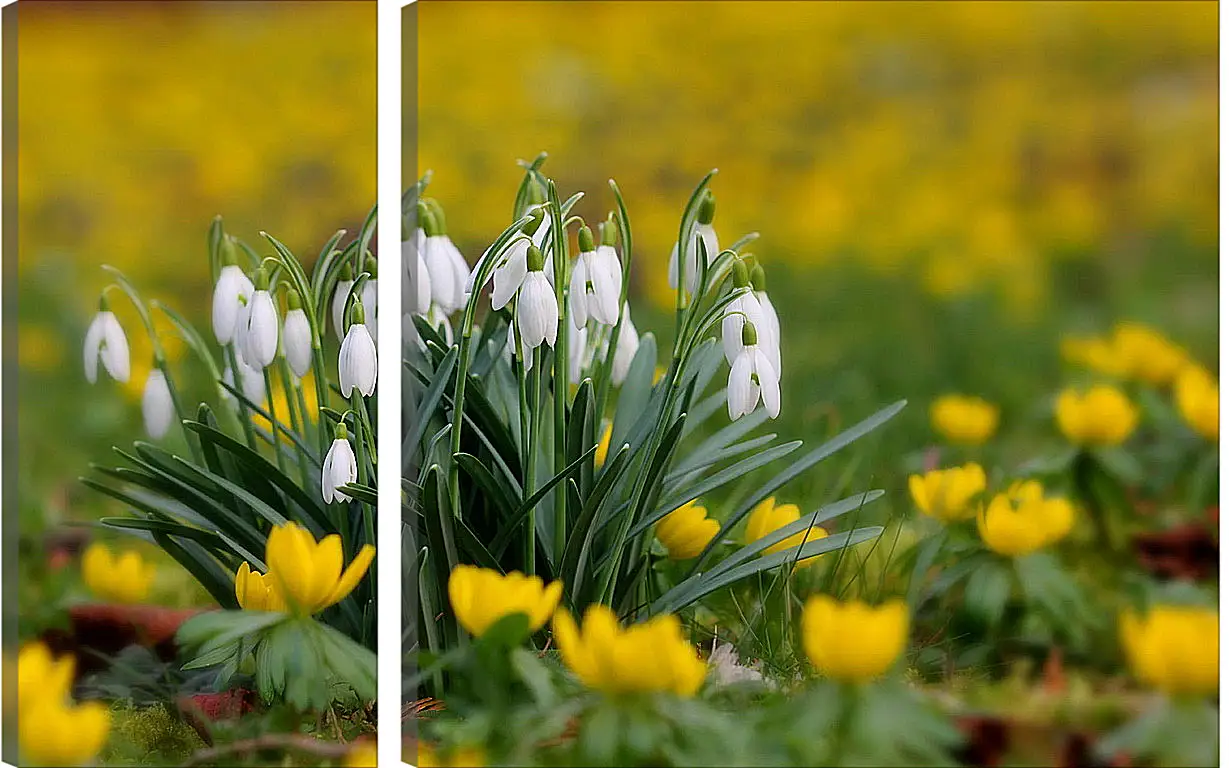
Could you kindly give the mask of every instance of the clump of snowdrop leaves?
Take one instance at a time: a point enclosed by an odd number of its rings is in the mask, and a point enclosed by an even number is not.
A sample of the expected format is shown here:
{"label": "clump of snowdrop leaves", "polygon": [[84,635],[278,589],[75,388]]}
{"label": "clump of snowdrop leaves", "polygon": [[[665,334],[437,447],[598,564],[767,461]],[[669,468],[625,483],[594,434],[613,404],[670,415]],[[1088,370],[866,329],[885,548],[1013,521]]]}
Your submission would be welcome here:
{"label": "clump of snowdrop leaves", "polygon": [[[695,429],[706,421],[780,415],[780,322],[767,291],[764,265],[742,249],[758,235],[746,235],[721,249],[710,173],[696,186],[683,211],[668,269],[659,259],[633,264],[638,254],[667,253],[666,243],[637,243],[618,184],[609,182],[610,206],[595,228],[573,210],[584,194],[562,197],[554,181],[541,174],[542,156],[526,164],[504,229],[489,241],[467,277],[457,311],[437,310],[436,279],[453,280],[442,253],[426,253],[425,271],[410,237],[402,250],[408,290],[430,281],[432,297],[409,308],[405,368],[411,382],[404,471],[420,549],[419,584],[424,603],[446,607],[450,564],[487,563],[494,555],[505,572],[548,573],[562,581],[572,608],[597,604],[632,613],[635,621],[676,612],[739,578],[804,561],[880,535],[876,526],[811,536],[793,523],[747,542],[732,532],[776,487],[704,521],[702,536],[662,538],[672,511],[793,452],[800,443],[775,443],[776,435],[753,437],[759,417],[722,428]],[[677,294],[672,338],[640,332],[633,318],[636,291],[644,280],[670,281]],[[403,231],[425,221],[426,239],[438,234],[442,211],[425,197],[429,173],[403,197]],[[828,453],[799,451],[779,478],[797,477]],[[899,412],[903,402],[879,412],[840,439],[851,442]],[[451,638],[421,635],[421,646],[447,652]],[[827,520],[877,497],[869,495],[855,503],[844,499]],[[607,201],[587,198],[589,208]]]}
{"label": "clump of snowdrop leaves", "polygon": [[[364,567],[347,572],[344,587],[308,607],[303,599],[271,600],[265,587],[281,590],[286,572],[253,556],[269,551],[270,531],[293,528],[320,545],[321,567],[349,560],[369,564],[375,536],[375,340],[377,259],[369,250],[376,222],[374,209],[354,239],[339,230],[311,260],[311,271],[280,241],[262,232],[262,253],[222,229],[220,218],[209,228],[207,268],[214,281],[205,335],[172,308],[146,299],[120,271],[104,266],[110,277],[84,341],[85,374],[95,382],[100,364],[114,380],[125,381],[130,376],[128,337],[107,299],[126,298],[152,346],[152,367],[142,384],[141,413],[148,442],[117,452],[126,464],[85,479],[87,485],[125,503],[128,517],[103,520],[118,531],[155,530],[153,540],[200,583],[222,608],[183,625],[179,646],[206,668],[225,655],[252,672],[264,701],[323,712],[339,697],[374,699],[375,590]],[[172,364],[161,347],[168,328],[154,326],[159,312],[196,359]],[[203,393],[202,401],[187,401],[187,393]]]}

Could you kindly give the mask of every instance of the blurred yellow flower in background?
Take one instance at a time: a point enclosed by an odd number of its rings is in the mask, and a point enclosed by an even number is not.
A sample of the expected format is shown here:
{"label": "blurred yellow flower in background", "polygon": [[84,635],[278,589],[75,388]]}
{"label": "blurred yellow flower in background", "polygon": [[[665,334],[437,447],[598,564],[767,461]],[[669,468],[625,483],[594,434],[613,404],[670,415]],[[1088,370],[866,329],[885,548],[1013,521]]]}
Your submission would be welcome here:
{"label": "blurred yellow flower in background", "polygon": [[998,407],[978,397],[949,394],[938,398],[931,404],[930,413],[932,426],[944,439],[952,443],[971,445],[980,445],[993,435],[998,426],[999,414]]}
{"label": "blurred yellow flower in background", "polygon": [[599,441],[594,457],[595,466],[599,467],[604,465],[607,459],[612,435],[612,423],[606,423]]}
{"label": "blurred yellow flower in background", "polygon": [[986,477],[984,469],[978,463],[970,462],[963,466],[930,471],[922,475],[913,474],[908,479],[910,493],[914,502],[923,513],[945,523],[949,523],[973,517],[977,511],[972,500],[986,489]]}
{"label": "blurred yellow flower in background", "polygon": [[1161,605],[1152,608],[1143,616],[1127,611],[1120,616],[1120,633],[1122,645],[1133,674],[1142,682],[1172,695],[1187,695],[1202,696],[1216,693],[1219,685],[1219,621],[1216,609],[1187,606]]}
{"label": "blurred yellow flower in background", "polygon": [[93,765],[108,738],[110,727],[110,713],[105,704],[94,701],[74,704],[65,699],[41,698],[29,706],[22,706],[17,723],[18,738],[23,765],[55,766],[59,767]]}
{"label": "blurred yellow flower in background", "polygon": [[539,576],[528,576],[516,571],[506,574],[489,569],[462,564],[456,566],[450,574],[448,589],[450,601],[458,622],[472,635],[481,636],[493,625],[508,615],[519,613],[526,615],[529,631],[536,631],[546,624],[562,596],[563,582],[555,581],[545,585]]}
{"label": "blurred yellow flower in background", "polygon": [[269,569],[265,578],[270,580],[282,603],[300,615],[313,615],[342,600],[356,588],[366,573],[375,555],[375,547],[365,543],[343,572],[342,539],[336,534],[329,534],[317,542],[309,531],[297,523],[289,522],[272,529],[267,539],[265,560]]}
{"label": "blurred yellow flower in background", "polygon": [[[745,544],[751,544],[783,527],[801,519],[801,509],[795,504],[786,504],[776,505],[774,497],[768,497],[754,507],[748,519],[744,540]],[[827,536],[826,530],[819,526],[811,526],[805,531],[801,531],[788,537],[781,541],[768,547],[761,552],[762,556],[778,553],[811,541],[817,541]],[[812,564],[818,560],[819,556],[799,560],[799,564]]]}
{"label": "blurred yellow flower in background", "polygon": [[116,557],[107,546],[100,542],[93,542],[85,551],[82,557],[82,577],[89,591],[102,600],[124,604],[134,604],[143,602],[148,598],[150,587],[156,574],[156,566],[145,561],[139,552],[132,550],[124,550]]}
{"label": "blurred yellow flower in background", "polygon": [[802,641],[806,654],[817,671],[829,678],[852,683],[866,682],[885,673],[901,654],[907,644],[909,624],[908,608],[903,600],[894,599],[875,607],[859,601],[842,602],[828,595],[813,595],[804,605],[801,622]]}
{"label": "blurred yellow flower in background", "polygon": [[556,611],[553,623],[554,637],[564,662],[586,686],[610,694],[620,694],[661,691],[689,697],[696,693],[705,679],[707,667],[684,636],[679,619],[671,614],[663,614],[624,629],[619,627],[617,618],[607,606],[596,604],[587,607],[580,628],[566,610]]}
{"label": "blurred yellow flower in background", "polygon": [[365,739],[354,742],[342,761],[342,765],[346,768],[377,768],[377,742],[373,739]]}
{"label": "blurred yellow flower in background", "polygon": [[690,559],[699,555],[720,530],[720,522],[707,517],[707,510],[694,499],[669,513],[655,524],[654,530],[657,538],[667,548],[670,559]]}
{"label": "blurred yellow flower in background", "polygon": [[1196,432],[1214,442],[1219,440],[1219,386],[1215,378],[1203,367],[1193,364],[1185,367],[1178,376],[1175,385],[1175,398],[1179,412],[1187,424]]}
{"label": "blurred yellow flower in background", "polygon": [[1169,385],[1187,362],[1186,352],[1154,329],[1139,323],[1125,322],[1117,325],[1111,343],[1117,351],[1125,375],[1158,386]]}
{"label": "blurred yellow flower in background", "polygon": [[32,642],[22,646],[18,654],[17,669],[18,678],[17,693],[19,707],[24,707],[41,698],[47,697],[62,700],[69,696],[75,672],[75,657],[66,654],[56,658],[43,642]]}
{"label": "blurred yellow flower in background", "polygon": [[412,759],[408,761],[420,768],[483,768],[488,764],[483,750],[472,747],[456,747],[442,754],[438,752],[429,744],[419,741],[417,748],[416,760]]}
{"label": "blurred yellow flower in background", "polygon": [[1043,486],[1037,480],[1015,482],[1004,492],[995,495],[986,507],[977,514],[977,527],[983,543],[994,552],[1009,557],[1024,556],[1064,538],[1074,526],[1075,510],[1070,501],[1060,497],[1046,497]]}
{"label": "blurred yellow flower in background", "polygon": [[1126,395],[1116,388],[1105,385],[1097,385],[1082,393],[1072,388],[1066,389],[1059,394],[1055,407],[1055,415],[1060,431],[1073,444],[1079,446],[1111,446],[1120,444],[1130,436],[1138,423],[1138,412]]}

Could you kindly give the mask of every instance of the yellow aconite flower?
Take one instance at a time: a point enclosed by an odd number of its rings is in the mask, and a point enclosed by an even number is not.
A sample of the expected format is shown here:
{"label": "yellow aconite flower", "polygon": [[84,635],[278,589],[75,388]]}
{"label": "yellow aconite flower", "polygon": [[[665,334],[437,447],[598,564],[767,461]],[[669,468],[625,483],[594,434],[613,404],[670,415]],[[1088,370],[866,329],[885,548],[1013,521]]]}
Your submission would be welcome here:
{"label": "yellow aconite flower", "polygon": [[930,471],[923,475],[910,475],[909,480],[909,490],[914,502],[923,513],[947,523],[969,518],[977,514],[972,500],[986,489],[986,474],[979,464],[971,462],[961,467]]}
{"label": "yellow aconite flower", "polygon": [[683,634],[681,625],[676,615],[664,614],[624,629],[620,628],[614,614],[607,606],[597,604],[587,607],[580,629],[567,611],[556,611],[553,624],[555,640],[565,663],[586,686],[610,694],[664,691],[687,697],[693,696],[704,681],[707,667]]}
{"label": "yellow aconite flower", "polygon": [[[776,505],[774,497],[769,497],[755,506],[748,519],[744,542],[750,544],[802,518],[800,508],[794,504]],[[827,537],[827,531],[819,526],[812,526],[806,531],[801,531],[763,550],[762,555],[774,554],[811,541],[815,541]],[[819,555],[801,560],[799,564],[808,564],[818,561]]]}
{"label": "yellow aconite flower", "polygon": [[952,394],[940,397],[932,403],[930,411],[931,422],[934,429],[946,440],[953,443],[976,445],[983,443],[992,436],[997,428],[999,417],[998,407],[980,398]]}
{"label": "yellow aconite flower", "polygon": [[[287,397],[284,387],[278,382],[274,382],[273,397],[273,408],[274,416],[280,424],[289,428],[292,423],[290,411],[291,402]],[[302,391],[308,420],[313,423],[317,421],[318,406],[313,378],[310,374],[298,383]],[[267,430],[272,430],[272,425],[268,418],[254,411],[250,414],[252,422],[255,426]],[[301,419],[303,415],[298,413],[297,398],[294,402],[297,418]],[[279,433],[282,439],[289,441],[288,437]],[[261,403],[267,405],[267,401]]]}
{"label": "yellow aconite flower", "polygon": [[1132,672],[1142,682],[1171,694],[1201,695],[1215,693],[1219,683],[1219,635],[1218,612],[1213,609],[1187,606],[1157,606],[1141,617],[1129,611],[1120,617],[1121,640]]}
{"label": "yellow aconite flower", "polygon": [[1203,368],[1197,365],[1188,365],[1179,375],[1175,384],[1175,397],[1180,414],[1187,424],[1194,430],[1206,438],[1215,442],[1219,440],[1219,389],[1217,381]]}
{"label": "yellow aconite flower", "polygon": [[38,698],[32,705],[22,707],[18,717],[18,741],[24,764],[52,766],[78,766],[94,764],[97,756],[107,739],[110,726],[110,714],[106,706],[97,702],[86,702],[75,706],[65,699]]}
{"label": "yellow aconite flower", "polygon": [[1155,330],[1141,323],[1125,322],[1117,325],[1111,342],[1117,353],[1124,375],[1159,386],[1170,384],[1187,362],[1187,356],[1184,350]]}
{"label": "yellow aconite flower", "polygon": [[44,698],[62,701],[68,698],[74,676],[75,666],[75,658],[69,655],[54,658],[49,648],[41,642],[33,642],[22,647],[18,654],[18,706],[23,710]]}
{"label": "yellow aconite flower", "polygon": [[720,530],[720,523],[713,519],[707,518],[707,510],[698,504],[696,500],[692,500],[664,516],[655,526],[655,535],[667,549],[671,559],[687,559],[697,557]]}
{"label": "yellow aconite flower", "polygon": [[814,595],[805,603],[801,620],[802,640],[806,654],[816,669],[827,677],[848,682],[862,682],[881,675],[890,667],[904,649],[907,639],[909,623],[908,609],[903,600],[893,600],[876,607],[857,601],[841,602],[827,595]]}
{"label": "yellow aconite flower", "polygon": [[329,534],[317,543],[311,533],[297,523],[291,522],[273,528],[268,537],[266,548],[267,576],[284,605],[303,615],[313,615],[341,601],[358,585],[375,556],[375,547],[365,544],[348,567],[342,570],[343,556],[341,538],[336,534]]}
{"label": "yellow aconite flower", "polygon": [[1062,539],[1069,533],[1074,524],[1074,508],[1068,500],[1061,498],[1047,498],[1040,483],[1036,481],[1014,482],[1007,491],[996,495],[977,517],[978,530],[985,545],[994,552],[1007,556],[1022,556]]}
{"label": "yellow aconite flower", "polygon": [[1081,446],[1109,446],[1121,444],[1135,429],[1138,419],[1137,409],[1120,390],[1110,386],[1097,385],[1082,393],[1070,388],[1060,393],[1056,403],[1055,414],[1060,431],[1071,443]]}
{"label": "yellow aconite flower", "polygon": [[1116,348],[1107,340],[1098,338],[1068,337],[1062,340],[1060,344],[1061,355],[1066,361],[1110,376],[1119,377],[1126,375],[1125,364],[1121,359]]}
{"label": "yellow aconite flower", "polygon": [[600,466],[604,465],[607,459],[612,435],[612,424],[607,423],[600,439],[594,455],[595,465]]}
{"label": "yellow aconite flower", "polygon": [[443,755],[438,754],[429,744],[418,742],[416,768],[483,768],[487,765],[485,755],[480,749],[469,747],[458,747]]}
{"label": "yellow aconite flower", "polygon": [[155,575],[155,569],[152,563],[146,563],[140,554],[133,550],[128,550],[115,557],[107,546],[96,541],[88,547],[82,558],[82,575],[87,588],[98,598],[115,603],[130,604],[140,603],[148,597],[149,589]]}
{"label": "yellow aconite flower", "polygon": [[252,571],[248,563],[244,562],[240,565],[235,578],[235,591],[237,600],[241,608],[248,610],[282,612],[286,610],[286,605],[279,593],[275,590],[272,578],[267,575]]}
{"label": "yellow aconite flower", "polygon": [[537,631],[545,624],[558,604],[562,593],[562,582],[556,581],[544,586],[542,578],[515,572],[504,575],[493,570],[467,565],[458,565],[451,572],[448,588],[450,601],[459,623],[472,635],[481,636],[491,626],[506,616],[521,612],[528,618],[530,631]]}

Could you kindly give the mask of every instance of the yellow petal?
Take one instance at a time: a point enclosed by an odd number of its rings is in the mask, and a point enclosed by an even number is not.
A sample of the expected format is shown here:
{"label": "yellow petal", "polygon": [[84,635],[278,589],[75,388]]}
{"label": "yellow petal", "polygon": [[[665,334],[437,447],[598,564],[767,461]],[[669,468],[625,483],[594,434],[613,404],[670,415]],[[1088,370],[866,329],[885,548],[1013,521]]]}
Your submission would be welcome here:
{"label": "yellow petal", "polygon": [[360,550],[345,571],[322,607],[327,607],[339,602],[352,592],[363,578],[375,556],[375,547],[366,543]]}

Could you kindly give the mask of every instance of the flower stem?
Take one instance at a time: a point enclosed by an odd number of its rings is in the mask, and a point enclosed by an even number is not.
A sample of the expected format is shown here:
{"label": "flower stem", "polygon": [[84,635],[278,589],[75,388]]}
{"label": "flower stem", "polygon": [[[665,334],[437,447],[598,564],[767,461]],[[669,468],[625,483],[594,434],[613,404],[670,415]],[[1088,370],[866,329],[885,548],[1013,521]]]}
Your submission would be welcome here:
{"label": "flower stem", "polygon": [[[296,406],[296,399],[302,403],[301,391],[297,399],[294,393],[301,388],[291,383],[291,373],[287,363],[283,357],[280,362],[281,379],[284,393],[286,397],[287,407],[292,429],[297,434],[303,434]],[[311,487],[310,478],[310,473],[305,456],[301,450],[295,450],[298,460],[303,488],[308,491]],[[305,422],[307,417],[305,411],[303,417]]]}
{"label": "flower stem", "polygon": [[278,420],[275,410],[275,402],[273,394],[272,378],[267,367],[263,371],[270,426],[270,434],[278,468],[284,474],[286,473],[284,456],[280,444],[281,438],[278,427]]}
{"label": "flower stem", "polygon": [[[526,448],[526,483],[524,492],[527,499],[536,489],[536,471],[540,425],[539,412],[541,401],[542,360],[541,345],[532,351],[534,362],[531,373],[529,412],[529,438]],[[526,525],[527,531],[526,556],[526,573],[532,576],[536,571],[536,504],[528,512]]]}
{"label": "flower stem", "polygon": [[[253,451],[257,450],[254,431],[248,406],[240,398],[236,397],[239,414],[239,420],[245,435],[248,445]],[[237,356],[234,349],[234,344],[226,345],[226,351],[232,374],[232,383],[238,392],[243,392],[242,379]]]}
{"label": "flower stem", "polygon": [[[362,485],[370,485],[367,469],[365,431],[368,435],[371,430],[362,394],[356,389],[351,393],[351,407],[354,413],[356,460],[358,471],[358,482]],[[364,530],[366,542],[374,545],[376,540],[375,535],[373,513],[370,505],[364,502],[359,502],[363,517]]]}

